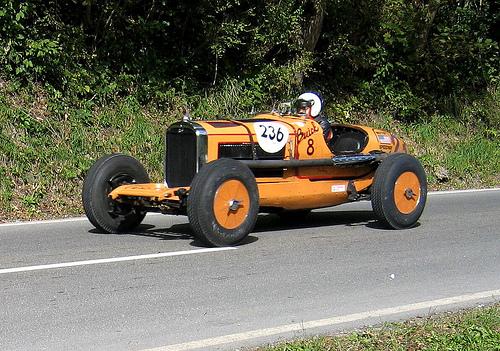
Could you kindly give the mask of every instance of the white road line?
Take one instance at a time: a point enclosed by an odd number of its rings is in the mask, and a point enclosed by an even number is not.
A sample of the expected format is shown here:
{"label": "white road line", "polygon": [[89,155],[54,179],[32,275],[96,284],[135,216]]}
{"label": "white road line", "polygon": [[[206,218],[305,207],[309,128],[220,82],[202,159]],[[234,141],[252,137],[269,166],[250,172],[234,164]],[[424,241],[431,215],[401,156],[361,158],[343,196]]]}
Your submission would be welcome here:
{"label": "white road line", "polygon": [[404,313],[450,305],[478,300],[491,298],[492,302],[497,301],[500,296],[500,289],[440,299],[427,301],[405,305],[375,310],[323,319],[268,328],[233,334],[200,340],[148,349],[142,351],[186,351],[201,348],[212,347],[230,343],[239,342],[262,337],[267,337],[285,333],[296,332],[303,332],[306,330],[321,327],[329,327],[340,324],[362,320],[370,318],[377,318]]}
{"label": "white road line", "polygon": [[[8,222],[4,223],[0,223],[0,227],[21,226],[27,225],[48,224],[62,223],[69,222],[85,221],[88,219],[85,217],[75,217],[71,218],[48,220],[30,221]],[[487,188],[485,189],[470,189],[464,190],[442,191],[433,191],[427,193],[430,195],[440,195],[457,194],[466,193],[487,192],[500,191],[500,188]],[[152,216],[159,215],[158,213],[148,213],[148,216]]]}
{"label": "white road line", "polygon": [[[50,224],[62,223],[73,222],[84,221],[88,221],[87,217],[70,217],[72,218],[67,218],[48,220],[26,221],[10,222],[0,223],[0,227],[22,226],[27,225]],[[160,215],[159,213],[151,212],[153,213],[148,213],[147,216],[153,216]]]}
{"label": "white road line", "polygon": [[100,259],[79,261],[31,266],[0,269],[0,274],[23,272],[31,271],[52,269],[59,268],[80,266],[100,264],[130,261],[149,259],[168,257],[214,252],[230,250],[235,250],[235,247],[224,247],[220,248],[208,248],[192,250],[181,251],[141,255],[122,257]]}
{"label": "white road line", "polygon": [[51,220],[27,221],[12,222],[0,223],[0,227],[22,226],[27,225],[48,224],[59,223],[74,222],[87,220],[87,217],[74,217],[72,218],[57,219]]}
{"label": "white road line", "polygon": [[468,193],[487,192],[500,191],[500,188],[486,188],[484,189],[474,189],[460,190],[440,191],[434,191],[428,192],[428,195],[442,195],[457,194]]}

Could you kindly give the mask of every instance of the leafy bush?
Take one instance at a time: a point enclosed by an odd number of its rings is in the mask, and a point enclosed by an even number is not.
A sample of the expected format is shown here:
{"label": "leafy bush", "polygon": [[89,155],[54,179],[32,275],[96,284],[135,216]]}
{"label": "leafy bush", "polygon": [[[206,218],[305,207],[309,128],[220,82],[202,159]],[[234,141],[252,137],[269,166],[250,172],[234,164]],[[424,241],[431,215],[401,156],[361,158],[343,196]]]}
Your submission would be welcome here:
{"label": "leafy bush", "polygon": [[445,0],[415,1],[394,0],[346,1],[299,1],[295,0],[267,1],[226,0],[214,2],[198,0],[193,3],[145,1],[48,1],[34,0],[23,2],[8,0],[0,4],[0,42],[5,50],[0,51],[1,74],[9,78],[41,83],[58,104],[53,110],[64,113],[64,105],[80,105],[84,101],[102,106],[124,96],[135,95],[141,104],[154,103],[168,108],[175,99],[208,94],[228,88],[228,81],[237,81],[244,97],[239,101],[244,109],[274,102],[295,95],[305,88],[319,89],[342,110],[371,110],[387,112],[400,119],[414,120],[437,111],[457,112],[457,97],[474,97],[499,84],[500,60],[498,37],[494,29],[500,19],[499,3],[476,0],[457,2]]}
{"label": "leafy bush", "polygon": [[350,108],[361,110],[368,107],[373,110],[390,113],[401,119],[417,120],[423,115],[432,114],[438,111],[448,113],[456,112],[452,103],[459,97],[476,96],[487,90],[488,86],[495,86],[499,80],[500,58],[498,39],[494,34],[494,28],[499,19],[499,2],[474,1],[456,2],[441,0],[421,1],[381,0],[377,1],[331,1],[322,38],[318,45],[318,53],[321,57],[318,61],[320,75],[331,77],[322,81],[325,90],[334,91],[338,99],[342,96]]}

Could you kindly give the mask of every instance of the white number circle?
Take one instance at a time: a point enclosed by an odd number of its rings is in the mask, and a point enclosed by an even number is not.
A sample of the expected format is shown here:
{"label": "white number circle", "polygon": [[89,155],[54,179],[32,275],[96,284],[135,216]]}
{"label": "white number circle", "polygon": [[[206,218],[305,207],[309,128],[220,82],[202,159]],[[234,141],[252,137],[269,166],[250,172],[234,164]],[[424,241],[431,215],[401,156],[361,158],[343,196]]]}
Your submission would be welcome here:
{"label": "white number circle", "polygon": [[284,124],[277,122],[255,122],[253,125],[257,136],[257,140],[261,148],[266,152],[271,153],[275,153],[281,150],[285,145],[289,137],[289,133],[288,129]]}

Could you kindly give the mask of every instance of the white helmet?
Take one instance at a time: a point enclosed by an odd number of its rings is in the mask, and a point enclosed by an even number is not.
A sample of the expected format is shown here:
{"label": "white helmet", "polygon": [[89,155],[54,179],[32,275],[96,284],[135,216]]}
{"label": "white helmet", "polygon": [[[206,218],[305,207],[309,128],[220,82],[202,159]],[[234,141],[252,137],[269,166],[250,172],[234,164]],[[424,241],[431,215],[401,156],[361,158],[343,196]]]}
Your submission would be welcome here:
{"label": "white helmet", "polygon": [[321,112],[323,107],[322,105],[322,101],[321,97],[317,94],[312,92],[302,93],[298,98],[298,100],[301,100],[312,101],[311,114],[312,118],[318,116]]}

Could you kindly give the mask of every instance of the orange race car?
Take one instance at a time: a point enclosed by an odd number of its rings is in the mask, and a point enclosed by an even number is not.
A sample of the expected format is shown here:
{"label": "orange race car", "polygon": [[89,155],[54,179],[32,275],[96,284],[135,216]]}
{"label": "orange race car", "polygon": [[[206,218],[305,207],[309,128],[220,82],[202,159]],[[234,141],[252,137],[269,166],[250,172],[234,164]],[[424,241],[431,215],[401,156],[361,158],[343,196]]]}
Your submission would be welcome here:
{"label": "orange race car", "polygon": [[134,158],[119,153],[100,158],[87,173],[83,187],[83,205],[88,219],[99,230],[110,233],[129,231],[139,225],[147,212],[187,215],[196,237],[212,245],[223,246],[238,243],[252,231],[259,212],[274,213],[284,216],[298,216],[306,214],[312,209],[332,206],[352,201],[369,200],[378,219],[389,228],[401,229],[414,226],[424,209],[427,195],[427,185],[425,172],[418,160],[407,153],[406,144],[389,132],[364,126],[331,124],[331,139],[325,140],[321,126],[315,120],[287,111],[257,114],[254,118],[241,120],[235,119],[200,121],[186,120],[174,123],[167,129],[165,139],[165,180],[160,183],[151,183],[143,166]]}

